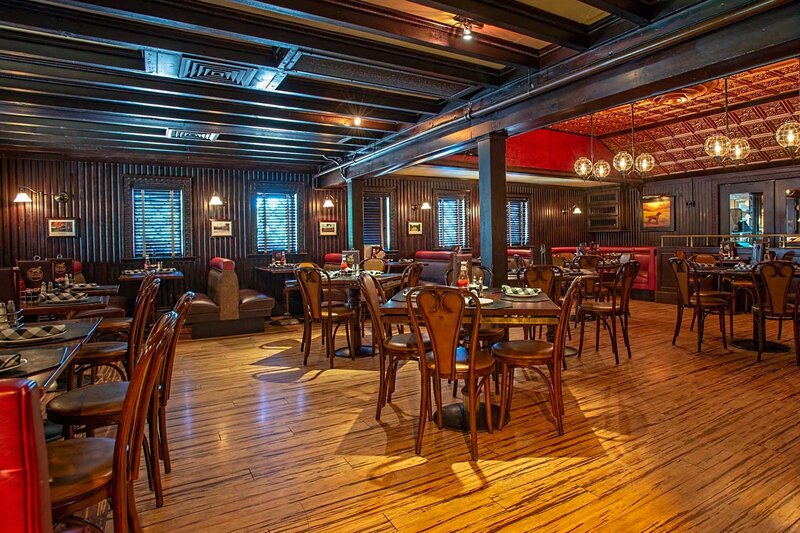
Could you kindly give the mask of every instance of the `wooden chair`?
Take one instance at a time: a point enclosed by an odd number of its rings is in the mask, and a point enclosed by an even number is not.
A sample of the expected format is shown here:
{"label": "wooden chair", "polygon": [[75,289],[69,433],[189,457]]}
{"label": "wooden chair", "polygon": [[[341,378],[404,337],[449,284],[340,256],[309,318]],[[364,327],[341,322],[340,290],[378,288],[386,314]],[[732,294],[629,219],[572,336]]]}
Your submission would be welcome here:
{"label": "wooden chair", "polygon": [[577,260],[578,267],[581,269],[589,269],[594,270],[603,265],[604,262],[601,256],[597,255],[588,254],[579,256]]}
{"label": "wooden chair", "polygon": [[567,268],[567,264],[570,262],[567,258],[562,255],[558,254],[554,254],[552,257],[552,263],[553,265],[563,269]]}
{"label": "wooden chair", "polygon": [[304,350],[304,365],[307,365],[313,324],[320,323],[329,361],[330,368],[334,367],[335,350],[334,345],[335,328],[342,324],[346,325],[347,344],[354,359],[351,338],[358,333],[355,329],[355,312],[350,308],[334,304],[333,300],[324,298],[325,291],[330,295],[334,291],[330,276],[326,271],[318,268],[298,268],[296,272],[296,277],[301,290],[304,307],[304,329],[302,345]]}
{"label": "wooden chair", "polygon": [[684,259],[674,257],[669,259],[670,268],[675,276],[678,295],[676,324],[672,342],[674,346],[680,332],[684,309],[688,307],[693,309],[694,314],[697,318],[698,352],[701,351],[705,320],[706,316],[710,314],[718,314],[720,318],[720,325],[723,343],[723,347],[727,348],[727,342],[725,329],[724,316],[726,310],[731,304],[731,300],[707,292],[701,289],[701,280],[696,267],[693,263]]}
{"label": "wooden chair", "polygon": [[[390,324],[384,322],[380,309],[382,289],[379,283],[372,275],[364,273],[359,278],[359,285],[372,321],[373,344],[378,348],[380,360],[380,374],[379,391],[376,414],[376,420],[380,420],[381,410],[391,398],[395,388],[395,382],[398,365],[402,362],[412,360],[418,360],[417,337],[414,333],[391,335]],[[420,334],[426,349],[431,345],[426,334]]]}
{"label": "wooden chair", "polygon": [[131,374],[131,378],[123,404],[115,439],[103,438],[88,438],[59,441],[47,445],[50,480],[51,505],[54,520],[70,524],[82,524],[95,532],[103,529],[74,516],[74,513],[93,506],[106,499],[110,499],[115,532],[141,531],[135,500],[134,481],[138,478],[141,453],[145,440],[144,432],[148,409],[154,396],[170,338],[174,333],[177,317],[176,313],[170,312],[163,315],[156,323],[146,341],[141,358]]}
{"label": "wooden chair", "polygon": [[[487,429],[491,433],[493,429],[491,407],[491,377],[496,363],[489,350],[479,350],[477,343],[470,343],[468,348],[461,347],[459,342],[465,311],[469,301],[473,306],[471,323],[469,327],[472,338],[477,338],[480,327],[480,302],[474,294],[454,288],[437,286],[419,288],[411,291],[407,298],[407,307],[413,330],[417,338],[416,343],[421,373],[421,396],[419,422],[415,453],[421,454],[425,425],[430,412],[430,390],[433,385],[437,416],[436,421],[439,429],[443,428],[443,413],[441,379],[465,380],[468,392],[465,400],[468,404],[467,410],[469,421],[472,459],[477,461],[477,426],[478,396],[482,388],[485,394],[485,407]],[[428,352],[420,330],[423,325],[427,330],[432,351]]]}
{"label": "wooden chair", "polygon": [[[558,303],[560,299],[561,287],[563,272],[561,268],[551,265],[534,265],[522,269],[517,272],[517,278],[520,285],[524,287],[533,288],[538,288],[553,301]],[[533,328],[525,328],[526,335],[528,335]]]}
{"label": "wooden chair", "polygon": [[[105,335],[113,335],[127,340],[133,321],[133,317],[124,317],[104,317],[96,329],[97,335],[101,337]],[[135,310],[139,305],[146,293],[147,286],[154,278],[152,273],[148,273],[143,281],[139,286],[134,305]],[[80,314],[75,317],[91,316],[87,314]]]}
{"label": "wooden chair", "polygon": [[622,330],[624,343],[630,359],[631,353],[628,329],[630,296],[635,278],[639,268],[639,261],[630,261],[619,266],[616,272],[613,284],[609,289],[609,301],[585,301],[579,296],[577,307],[576,317],[580,324],[580,337],[577,357],[581,355],[583,346],[585,323],[589,318],[594,318],[596,322],[596,350],[599,349],[600,322],[609,332],[616,363],[619,364],[619,359],[616,322],[618,318]]}
{"label": "wooden chair", "polygon": [[794,261],[795,255],[795,251],[790,250],[790,251],[785,252],[781,258],[782,261]]}
{"label": "wooden chair", "polygon": [[[770,319],[791,319],[793,324],[794,341],[797,363],[800,367],[800,330],[798,324],[797,306],[790,302],[790,292],[795,271],[793,262],[787,261],[766,261],[757,264],[752,273],[755,297],[756,303],[752,306],[753,320],[753,331],[758,340],[758,348],[757,361],[761,362],[766,335],[766,321]],[[795,302],[800,301],[797,298],[799,289],[795,289]]]}
{"label": "wooden chair", "polygon": [[[489,268],[479,264],[473,264],[470,273],[470,283],[473,277],[482,277],[486,286],[492,286],[493,275],[493,271]],[[445,274],[445,285],[452,286],[454,282],[453,275],[453,268],[449,268]]]}
{"label": "wooden chair", "polygon": [[[92,430],[99,427],[118,424],[121,417],[123,403],[129,387],[128,381],[92,385],[72,390],[58,396],[48,403],[46,410],[49,421],[73,428],[69,433],[84,431],[93,436]],[[166,407],[169,396],[174,358],[181,327],[185,321],[194,296],[194,292],[187,292],[179,299],[174,308],[177,318],[175,333],[171,335],[155,393],[153,404],[149,412],[150,445],[148,461],[148,471],[152,486],[156,494],[156,506],[160,508],[163,504],[163,494],[160,477],[159,459],[164,460],[165,472],[169,473],[171,469],[166,429]]]}
{"label": "wooden chair", "polygon": [[[501,391],[499,428],[502,429],[509,415],[513,391],[515,368],[530,368],[539,374],[547,385],[554,417],[559,435],[564,434],[563,423],[564,406],[561,383],[562,364],[564,359],[566,338],[571,310],[579,291],[581,278],[577,277],[568,288],[562,304],[555,336],[554,343],[538,340],[523,340],[500,342],[493,345],[491,349],[495,359],[501,367],[500,373],[501,379],[500,391]],[[542,370],[541,366],[546,366],[550,374],[549,378]]]}
{"label": "wooden chair", "polygon": [[513,260],[515,268],[518,271],[530,265],[525,259],[518,254],[514,254],[513,256]]}
{"label": "wooden chair", "polygon": [[419,286],[421,277],[424,267],[424,263],[412,263],[403,270],[401,278],[400,287],[401,290],[407,288]]}
{"label": "wooden chair", "polygon": [[368,258],[361,261],[359,265],[360,269],[363,270],[379,271],[383,273],[388,272],[388,262],[381,258]]}
{"label": "wooden chair", "polygon": [[[506,328],[486,327],[481,327],[478,336],[478,341],[483,347],[487,347],[494,343],[503,339],[506,334]],[[492,287],[493,274],[492,270],[480,264],[472,264],[471,276],[481,276],[484,281],[484,285]],[[446,285],[451,286],[453,283],[453,269],[451,268],[446,271],[445,277]],[[469,339],[474,338],[470,336],[468,331],[465,336]]]}
{"label": "wooden chair", "polygon": [[717,257],[711,254],[704,254],[700,253],[702,254],[697,254],[689,258],[691,262],[704,265],[717,265],[718,263]]}
{"label": "wooden chair", "polygon": [[151,277],[141,283],[146,284],[140,305],[135,309],[130,332],[127,341],[114,341],[92,342],[84,345],[74,357],[68,375],[67,385],[71,390],[75,377],[79,387],[82,383],[82,375],[89,371],[94,375],[99,367],[108,367],[115,371],[122,381],[127,380],[139,356],[144,340],[145,330],[150,319],[158,290],[161,282],[155,278]]}

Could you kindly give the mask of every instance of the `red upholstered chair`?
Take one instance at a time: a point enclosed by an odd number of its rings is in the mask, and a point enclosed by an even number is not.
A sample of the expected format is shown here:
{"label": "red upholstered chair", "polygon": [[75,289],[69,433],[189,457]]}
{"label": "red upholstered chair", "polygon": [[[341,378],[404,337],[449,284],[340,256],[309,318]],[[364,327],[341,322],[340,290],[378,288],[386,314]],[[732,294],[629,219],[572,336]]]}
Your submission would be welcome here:
{"label": "red upholstered chair", "polygon": [[342,257],[342,253],[328,253],[324,255],[323,262],[323,270],[339,270],[341,266]]}
{"label": "red upholstered chair", "polygon": [[0,379],[0,455],[0,501],[2,505],[2,531],[29,533],[51,532],[52,526],[48,469],[39,393],[34,383],[23,379]]}

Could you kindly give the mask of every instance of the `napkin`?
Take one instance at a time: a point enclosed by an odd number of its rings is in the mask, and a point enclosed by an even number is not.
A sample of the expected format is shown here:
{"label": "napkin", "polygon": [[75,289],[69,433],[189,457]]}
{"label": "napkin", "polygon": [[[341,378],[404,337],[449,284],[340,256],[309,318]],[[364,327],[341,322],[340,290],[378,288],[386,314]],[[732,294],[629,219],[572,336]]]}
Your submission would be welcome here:
{"label": "napkin", "polygon": [[96,283],[74,283],[68,286],[71,289],[75,289],[96,288],[100,286]]}
{"label": "napkin", "polygon": [[36,339],[50,337],[64,332],[67,327],[63,324],[58,325],[26,326],[19,328],[7,328],[0,330],[0,341],[14,341],[28,339]]}
{"label": "napkin", "polygon": [[507,295],[522,296],[536,296],[541,293],[541,289],[537,288],[519,287],[514,287],[507,285],[502,285],[502,290],[503,294]]}
{"label": "napkin", "polygon": [[19,353],[5,356],[0,356],[0,370],[8,368],[17,366],[21,361],[21,354]]}
{"label": "napkin", "polygon": [[74,293],[62,293],[57,294],[51,293],[41,293],[39,297],[39,302],[49,303],[76,302],[85,300],[87,296],[85,293],[78,292]]}

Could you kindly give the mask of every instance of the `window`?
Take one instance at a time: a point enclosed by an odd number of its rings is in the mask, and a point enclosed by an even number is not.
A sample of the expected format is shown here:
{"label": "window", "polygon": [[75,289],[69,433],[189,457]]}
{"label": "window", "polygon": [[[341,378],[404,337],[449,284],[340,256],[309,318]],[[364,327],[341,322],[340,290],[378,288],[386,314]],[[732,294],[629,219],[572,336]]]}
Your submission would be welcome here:
{"label": "window", "polygon": [[256,253],[268,253],[276,251],[284,251],[297,254],[299,241],[298,232],[298,194],[294,192],[282,193],[257,192],[255,200],[256,218]]}
{"label": "window", "polygon": [[467,202],[466,195],[457,193],[453,194],[447,193],[443,193],[438,196],[437,202],[438,244],[439,248],[446,248],[459,245],[464,247],[468,247],[468,231],[466,213]]}
{"label": "window", "polygon": [[529,223],[528,198],[512,198],[507,201],[507,244],[510,246],[524,246],[529,244]]}
{"label": "window", "polygon": [[143,257],[147,255],[154,257],[175,257],[184,255],[184,202],[182,189],[178,188],[134,187],[132,189],[132,223],[133,231],[132,240],[134,257]]}
{"label": "window", "polygon": [[364,196],[363,204],[364,230],[364,244],[369,245],[380,244],[385,251],[391,249],[391,200],[389,194],[368,194]]}

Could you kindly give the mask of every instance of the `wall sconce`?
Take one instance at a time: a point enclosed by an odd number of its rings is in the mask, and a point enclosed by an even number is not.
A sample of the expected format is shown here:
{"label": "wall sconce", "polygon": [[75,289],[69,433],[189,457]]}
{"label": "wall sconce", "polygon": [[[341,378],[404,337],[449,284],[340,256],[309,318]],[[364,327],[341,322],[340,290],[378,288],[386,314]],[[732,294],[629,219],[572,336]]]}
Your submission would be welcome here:
{"label": "wall sconce", "polygon": [[574,205],[568,209],[562,209],[562,215],[571,213],[575,215],[583,214],[582,213],[582,211],[580,207],[576,204]]}
{"label": "wall sconce", "polygon": [[220,196],[215,192],[214,191],[211,198],[208,203],[209,206],[220,206],[224,205],[224,203]]}
{"label": "wall sconce", "polygon": [[33,199],[25,190],[29,191],[35,195],[39,195],[52,196],[55,202],[60,203],[67,203],[72,197],[66,192],[59,192],[55,194],[50,194],[35,190],[29,187],[21,187],[13,201],[15,203],[32,203]]}
{"label": "wall sconce", "polygon": [[429,202],[425,201],[423,201],[421,205],[417,204],[412,204],[411,209],[415,211],[418,209],[423,210],[430,210],[431,206]]}
{"label": "wall sconce", "polygon": [[328,209],[329,208],[333,208],[335,205],[333,198],[331,195],[327,195],[322,205],[322,208]]}

